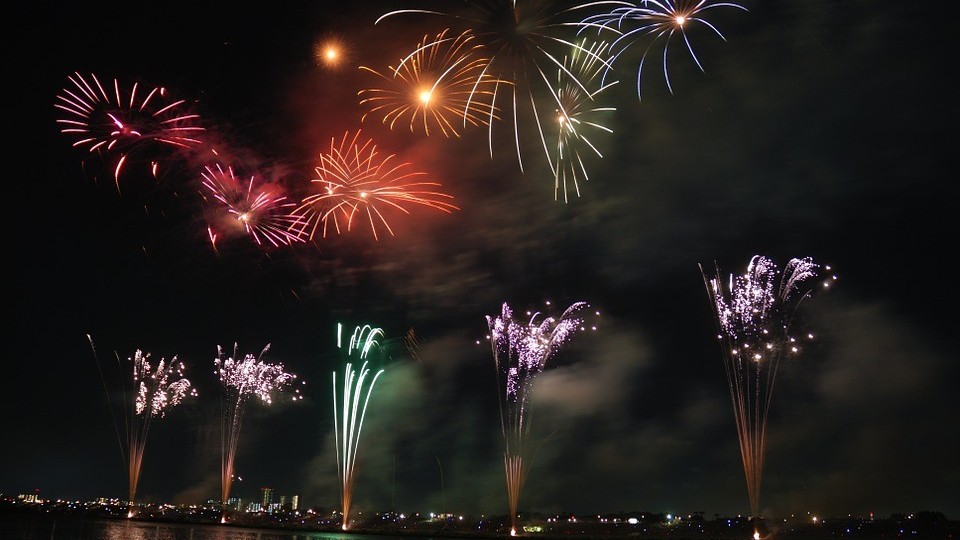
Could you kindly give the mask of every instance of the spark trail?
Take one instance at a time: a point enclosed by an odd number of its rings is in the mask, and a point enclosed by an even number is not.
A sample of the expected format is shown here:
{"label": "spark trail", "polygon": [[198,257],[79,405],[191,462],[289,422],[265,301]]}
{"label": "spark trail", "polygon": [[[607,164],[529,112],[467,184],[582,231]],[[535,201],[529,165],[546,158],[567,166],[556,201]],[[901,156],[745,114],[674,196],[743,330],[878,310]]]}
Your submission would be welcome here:
{"label": "spark trail", "polygon": [[367,407],[376,382],[384,370],[380,368],[369,382],[368,386],[364,387],[370,373],[367,357],[375,349],[381,349],[377,339],[383,336],[383,330],[366,325],[356,327],[345,349],[342,343],[342,325],[338,324],[337,333],[337,345],[340,350],[345,350],[347,358],[355,358],[362,363],[359,369],[355,370],[352,362],[347,362],[342,381],[341,401],[338,401],[337,371],[333,372],[333,392],[335,444],[337,451],[337,469],[341,487],[342,530],[346,531],[349,526],[349,515],[352,501],[358,448]]}
{"label": "spark trail", "polygon": [[[730,275],[725,285],[718,268],[709,279],[701,267],[707,292],[715,316],[732,403],[752,516],[758,519],[761,480],[764,463],[767,424],[779,363],[785,357],[800,353],[799,339],[790,334],[790,328],[802,301],[811,296],[814,288],[809,282],[831,267],[817,265],[809,258],[792,258],[782,271],[771,259],[758,255],[752,257],[743,275]],[[822,288],[828,288],[837,277],[832,275],[822,282]]]}
{"label": "spark trail", "polygon": [[511,529],[511,535],[517,535],[517,512],[521,491],[529,469],[529,456],[524,446],[529,432],[528,407],[534,379],[542,371],[547,363],[574,334],[584,330],[584,319],[578,314],[589,305],[585,302],[574,302],[558,318],[550,317],[541,318],[541,312],[532,313],[527,322],[519,321],[514,317],[514,311],[504,302],[499,316],[486,316],[497,376],[502,431],[505,443],[504,461]]}

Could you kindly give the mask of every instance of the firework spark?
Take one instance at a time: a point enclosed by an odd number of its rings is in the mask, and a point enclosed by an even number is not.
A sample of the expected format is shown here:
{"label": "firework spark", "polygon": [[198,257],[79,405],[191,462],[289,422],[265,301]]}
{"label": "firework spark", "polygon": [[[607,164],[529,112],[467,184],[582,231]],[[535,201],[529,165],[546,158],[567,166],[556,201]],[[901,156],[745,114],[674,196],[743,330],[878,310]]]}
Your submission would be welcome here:
{"label": "firework spark", "polygon": [[434,37],[424,36],[413,55],[402,60],[396,67],[391,66],[386,74],[364,66],[360,69],[372,73],[382,80],[386,87],[364,89],[359,92],[361,106],[367,109],[361,121],[371,114],[383,115],[383,122],[392,129],[399,123],[408,123],[411,133],[420,130],[429,137],[432,128],[447,137],[459,135],[456,124],[459,119],[474,126],[487,125],[497,117],[488,101],[495,91],[497,81],[484,72],[489,60],[478,55],[479,46],[469,31],[450,37],[447,29]]}
{"label": "firework spark", "polygon": [[[563,202],[568,202],[568,184],[572,184],[576,196],[580,196],[579,181],[589,179],[582,154],[588,150],[599,157],[604,157],[590,138],[594,132],[612,133],[611,129],[602,124],[602,120],[617,109],[597,105],[596,98],[601,92],[618,83],[615,81],[602,83],[606,65],[598,60],[607,52],[608,45],[602,41],[590,44],[585,42],[572,51],[564,61],[565,69],[557,69],[556,92],[560,106],[557,111],[557,144],[554,156],[555,200],[559,200],[559,195],[562,186]],[[574,73],[578,79],[572,78],[566,73]]]}
{"label": "firework spark", "polygon": [[547,362],[575,333],[586,329],[583,325],[584,319],[577,314],[589,305],[584,302],[576,302],[566,309],[559,318],[549,317],[539,320],[541,313],[532,313],[527,323],[515,320],[513,311],[506,302],[502,306],[501,315],[496,317],[486,316],[497,375],[502,432],[505,440],[504,460],[512,536],[517,532],[517,511],[521,489],[529,470],[530,463],[524,445],[529,429],[528,415],[527,411],[534,378],[542,372]]}
{"label": "firework spark", "polygon": [[418,362],[421,362],[420,353],[421,343],[414,328],[411,327],[403,338],[404,344],[412,359]]}
{"label": "firework spark", "polygon": [[[338,402],[337,372],[333,372],[334,429],[337,452],[337,463],[338,477],[341,482],[342,530],[348,530],[349,516],[352,499],[357,452],[366,410],[376,382],[384,370],[378,370],[366,388],[363,387],[370,372],[367,357],[375,347],[379,349],[380,345],[377,339],[383,336],[383,330],[367,325],[356,327],[346,348],[346,354],[349,359],[355,357],[363,362],[359,370],[354,371],[352,363],[348,362],[345,367],[342,386],[342,402]],[[339,349],[343,350],[342,337],[342,325],[338,324],[337,343]]]}
{"label": "firework spark", "polygon": [[[779,362],[786,356],[799,353],[798,339],[790,335],[790,327],[800,303],[813,292],[809,282],[831,267],[817,265],[809,258],[793,258],[782,271],[771,259],[758,255],[751,258],[746,273],[740,276],[730,275],[726,288],[718,268],[714,277],[710,278],[704,273],[704,281],[718,327],[718,338],[721,342],[725,368],[733,406],[752,515],[759,517],[759,497],[765,450],[767,421]],[[825,289],[835,280],[836,276],[831,275],[821,284]]]}
{"label": "firework spark", "polygon": [[[298,217],[290,212],[297,204],[286,199],[278,185],[265,183],[255,184],[255,177],[251,175],[248,181],[244,182],[235,177],[233,168],[219,163],[212,166],[208,165],[201,173],[203,179],[202,185],[213,198],[219,202],[226,214],[227,223],[239,228],[252,237],[258,245],[270,244],[275,247],[282,245],[288,245],[304,240],[299,232],[303,225]],[[208,228],[208,232],[211,236],[211,242],[215,244],[215,233]]]}
{"label": "firework spark", "polygon": [[694,51],[687,32],[690,27],[698,24],[707,27],[725,41],[726,39],[716,26],[702,16],[709,10],[725,7],[747,10],[744,6],[729,2],[715,2],[707,0],[636,0],[632,2],[621,1],[607,2],[619,6],[604,14],[590,16],[582,21],[584,27],[597,27],[614,31],[618,36],[613,43],[616,58],[637,41],[647,40],[648,44],[641,57],[639,64],[637,78],[637,93],[640,98],[642,73],[647,54],[662,44],[662,55],[663,73],[668,90],[673,93],[668,71],[667,62],[670,42],[678,36],[682,38],[687,50],[699,69],[705,71]]}
{"label": "firework spark", "polygon": [[[266,346],[258,356],[248,353],[241,359],[237,359],[237,347],[235,343],[232,355],[227,356],[218,344],[218,357],[214,361],[215,373],[219,378],[222,388],[221,455],[221,470],[222,504],[226,507],[234,475],[235,454],[237,449],[245,404],[254,397],[267,405],[272,404],[273,396],[289,388],[298,379],[295,374],[285,372],[283,364],[263,362],[262,358],[269,351],[270,345]],[[298,389],[294,389],[292,399],[296,401],[302,399]]]}
{"label": "firework spark", "polygon": [[[122,384],[122,401],[124,412],[124,422],[125,442],[121,439],[119,427],[117,431],[122,457],[127,468],[128,484],[128,517],[132,517],[136,493],[138,487],[149,428],[154,418],[163,418],[169,410],[180,404],[186,396],[197,396],[196,391],[192,387],[190,381],[184,377],[185,367],[176,355],[168,361],[162,358],[154,366],[150,361],[150,354],[138,349],[129,360],[133,376]],[[102,376],[103,374],[92,338],[87,335],[89,341]],[[117,355],[118,367],[121,359]],[[104,387],[106,391],[106,383],[104,379]]]}
{"label": "firework spark", "polygon": [[352,137],[348,131],[338,144],[332,137],[329,151],[320,155],[320,165],[315,169],[319,177],[312,180],[320,185],[320,192],[306,196],[294,212],[302,223],[301,233],[312,240],[319,228],[325,238],[329,228],[338,234],[352,230],[356,218],[365,219],[369,224],[375,240],[379,240],[377,229],[382,226],[393,236],[393,231],[384,212],[392,210],[410,214],[409,206],[419,205],[449,213],[460,208],[450,203],[452,196],[433,190],[439,183],[417,180],[427,173],[409,171],[409,163],[396,161],[393,153],[382,158],[372,139],[361,142],[359,129]]}
{"label": "firework spark", "polygon": [[[562,58],[572,49],[578,49],[592,56],[594,52],[583,49],[575,40],[576,29],[581,27],[581,22],[564,19],[574,12],[591,4],[586,4],[567,9],[557,9],[553,3],[542,0],[488,0],[469,4],[468,13],[458,14],[422,9],[406,9],[389,12],[377,19],[376,23],[393,16],[404,14],[443,16],[463,24],[474,38],[478,54],[486,61],[474,78],[474,90],[468,98],[468,104],[481,101],[488,110],[504,110],[513,126],[513,136],[519,168],[523,171],[523,153],[521,149],[521,125],[535,125],[545,157],[550,161],[550,152],[544,134],[542,119],[552,117],[552,111],[563,107],[549,74],[556,68],[563,70],[577,84],[578,78],[565,67]],[[482,77],[489,77],[495,81],[492,92],[479,92]],[[491,157],[493,156],[493,121],[488,123],[488,140]],[[415,57],[419,51],[414,51],[405,61]],[[435,41],[421,46],[430,47]]]}
{"label": "firework spark", "polygon": [[352,49],[347,41],[336,35],[330,35],[319,40],[314,44],[313,51],[316,64],[330,70],[336,70],[348,64],[352,56]]}
{"label": "firework spark", "polygon": [[87,78],[76,72],[68,77],[69,84],[56,98],[55,107],[65,113],[65,117],[56,121],[63,133],[75,138],[73,147],[88,147],[89,151],[117,156],[114,166],[114,178],[118,188],[120,174],[130,155],[143,152],[151,156],[150,163],[152,173],[156,176],[162,148],[189,148],[203,143],[198,137],[205,129],[198,124],[199,115],[183,111],[187,101],[173,98],[164,87],[141,90],[139,83],[134,83],[128,93],[122,90],[119,81],[114,78],[112,86],[104,86],[94,73]]}

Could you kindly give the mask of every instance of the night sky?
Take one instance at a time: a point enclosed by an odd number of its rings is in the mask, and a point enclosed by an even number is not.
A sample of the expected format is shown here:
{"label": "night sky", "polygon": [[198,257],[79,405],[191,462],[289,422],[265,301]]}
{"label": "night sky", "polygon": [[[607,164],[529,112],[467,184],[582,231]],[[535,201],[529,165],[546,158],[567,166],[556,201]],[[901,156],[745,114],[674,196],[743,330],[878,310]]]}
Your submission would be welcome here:
{"label": "night sky", "polygon": [[[956,245],[953,149],[956,108],[945,32],[925,6],[889,1],[751,1],[745,11],[721,8],[706,14],[728,40],[699,27],[689,34],[704,71],[673,41],[669,65],[673,94],[665,86],[656,52],[644,68],[643,100],[636,95],[638,44],[616,62],[616,85],[605,97],[616,109],[579,198],[558,202],[534,132],[524,132],[524,173],[518,167],[509,124],[494,124],[492,159],[483,127],[453,138],[388,129],[370,116],[362,123],[357,90],[377,83],[356,66],[385,69],[450,20],[418,14],[373,22],[392,8],[454,5],[422,2],[142,3],[32,3],[25,17],[12,17],[15,38],[7,51],[23,69],[8,71],[12,119],[6,145],[12,193],[8,226],[8,351],[3,379],[0,493],[69,498],[125,497],[126,479],[104,385],[117,397],[116,354],[125,360],[138,349],[183,361],[199,394],[151,425],[138,499],[193,503],[219,498],[219,385],[212,371],[218,345],[260,353],[306,380],[303,401],[249,406],[241,435],[234,495],[252,499],[261,485],[301,497],[302,504],[336,508],[339,498],[333,442],[330,373],[344,364],[335,342],[336,325],[372,324],[385,330],[386,369],[371,400],[361,440],[355,509],[507,513],[496,385],[485,320],[507,302],[518,309],[585,300],[602,312],[597,332],[577,335],[538,378],[531,409],[534,437],[542,443],[520,501],[521,511],[646,511],[739,514],[749,509],[720,347],[698,263],[740,273],[755,253],[777,260],[808,256],[835,269],[837,286],[804,303],[795,327],[816,336],[799,357],[781,363],[771,416],[760,507],[767,516],[809,511],[829,515],[938,510],[960,519],[960,443],[955,294],[949,262]],[[233,156],[240,168],[294,189],[308,189],[320,151],[349,129],[363,132],[443,185],[461,210],[448,214],[414,207],[410,215],[390,214],[395,235],[374,240],[366,228],[282,249],[262,249],[243,236],[225,237],[211,250],[199,189],[203,162],[169,158],[156,180],[134,159],[116,188],[109,165],[59,132],[55,99],[73,72],[163,87],[194,103],[210,144]],[[312,47],[332,35],[349,45],[349,63],[335,71],[316,64]],[[412,328],[422,345],[416,360],[402,339]],[[102,376],[86,335],[96,344]]]}

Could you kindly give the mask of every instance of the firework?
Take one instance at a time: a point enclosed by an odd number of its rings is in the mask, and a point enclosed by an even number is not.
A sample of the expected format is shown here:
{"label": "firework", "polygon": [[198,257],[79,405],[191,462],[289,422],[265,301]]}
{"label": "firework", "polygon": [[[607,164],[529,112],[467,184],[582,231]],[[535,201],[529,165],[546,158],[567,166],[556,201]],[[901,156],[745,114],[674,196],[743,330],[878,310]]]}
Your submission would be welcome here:
{"label": "firework", "polygon": [[[564,20],[573,12],[590,4],[586,4],[567,9],[557,9],[554,3],[541,0],[488,0],[469,4],[467,13],[450,13],[420,9],[408,9],[392,11],[378,18],[377,23],[388,17],[404,14],[443,16],[464,25],[474,39],[478,55],[485,60],[474,79],[474,89],[480,89],[481,77],[490,77],[494,82],[492,92],[476,90],[467,97],[468,104],[481,101],[488,110],[502,110],[513,127],[513,136],[519,168],[523,171],[523,153],[521,149],[521,125],[535,125],[545,156],[550,160],[550,153],[544,134],[542,119],[551,117],[554,110],[562,107],[549,74],[558,67],[576,82],[576,75],[568,71],[561,60],[571,49],[580,49],[588,55],[594,53],[583,49],[575,40],[576,29],[581,26],[581,22]],[[493,154],[493,122],[489,122],[488,135],[491,158]]]}
{"label": "firework", "polygon": [[698,24],[707,27],[725,41],[726,39],[716,26],[702,16],[709,10],[724,7],[735,8],[747,11],[744,6],[729,2],[715,2],[707,0],[636,0],[632,2],[605,2],[620,6],[607,13],[588,17],[582,21],[585,27],[594,26],[613,30],[618,36],[613,43],[617,57],[633,43],[644,40],[648,41],[639,63],[637,79],[638,98],[641,94],[641,82],[644,63],[648,54],[662,44],[663,73],[668,90],[673,94],[673,89],[670,81],[667,64],[669,45],[678,35],[682,38],[687,50],[699,69],[705,71],[695,53],[687,33],[689,28]]}
{"label": "firework", "polygon": [[[265,183],[255,184],[255,177],[251,175],[248,181],[244,182],[235,177],[233,168],[229,166],[225,167],[218,163],[212,166],[207,165],[201,174],[203,179],[202,184],[206,190],[221,206],[226,215],[226,222],[233,225],[252,237],[258,245],[270,244],[275,247],[282,245],[289,245],[303,240],[299,233],[302,224],[297,216],[289,213],[297,204],[286,199],[278,185]],[[212,229],[207,228],[214,246],[216,236]]]}
{"label": "firework", "polygon": [[[555,184],[555,200],[559,200],[559,195],[562,188],[564,202],[568,202],[568,184],[572,185],[576,195],[580,197],[579,180],[589,180],[582,153],[589,151],[602,158],[602,154],[590,138],[595,132],[612,133],[611,129],[601,124],[602,120],[617,109],[597,105],[596,99],[599,94],[618,82],[603,82],[603,74],[606,70],[605,64],[597,59],[606,54],[608,46],[605,42],[585,43],[574,49],[564,61],[565,69],[557,69],[556,92],[560,106],[557,111],[557,143],[553,161]],[[575,73],[576,79],[569,77],[568,73]]]}
{"label": "firework", "polygon": [[[731,275],[725,287],[718,268],[714,277],[708,279],[704,272],[704,281],[718,327],[718,338],[721,342],[725,368],[733,406],[752,515],[759,516],[759,496],[765,449],[767,421],[779,363],[784,357],[799,353],[799,340],[790,334],[790,327],[800,303],[812,293],[811,281],[831,267],[817,265],[809,258],[793,258],[782,271],[772,260],[759,255],[751,258],[745,274],[738,276]],[[821,285],[827,288],[837,277],[831,275]]]}
{"label": "firework", "polygon": [[[358,370],[354,370],[351,362],[346,363],[342,386],[342,403],[337,400],[338,391],[337,372],[333,371],[333,391],[335,443],[337,450],[337,463],[338,477],[341,483],[342,529],[347,530],[349,522],[349,513],[352,500],[356,459],[365,413],[376,382],[384,370],[378,370],[365,389],[364,385],[370,372],[367,358],[373,348],[379,346],[377,339],[383,336],[383,330],[366,325],[356,327],[346,347],[347,358],[353,358],[355,353],[358,360],[363,362]],[[343,351],[342,336],[342,325],[338,324],[337,347]]]}
{"label": "firework", "polygon": [[530,466],[524,444],[529,431],[528,406],[534,378],[542,372],[548,360],[576,333],[585,329],[583,325],[584,319],[577,314],[589,305],[584,302],[576,302],[566,309],[559,318],[549,317],[540,319],[542,313],[534,312],[526,323],[515,319],[513,311],[505,302],[502,306],[501,315],[497,317],[487,316],[491,344],[497,375],[502,432],[505,440],[504,461],[512,536],[517,532],[517,510],[521,490]]}
{"label": "firework", "polygon": [[330,35],[319,40],[314,44],[313,51],[316,64],[330,70],[335,70],[348,64],[352,56],[352,49],[347,41],[336,35]]}
{"label": "firework", "polygon": [[[124,413],[124,422],[125,442],[121,437],[118,427],[117,434],[123,460],[127,468],[128,484],[128,517],[132,517],[136,493],[140,477],[149,427],[153,418],[163,418],[169,410],[180,404],[187,395],[196,396],[196,391],[192,388],[189,380],[184,377],[185,368],[182,362],[175,356],[168,361],[162,358],[154,365],[150,362],[150,354],[137,349],[132,357],[128,358],[133,376],[122,385],[122,400]],[[88,339],[101,372],[101,379],[103,374],[92,339],[88,334]],[[121,359],[117,355],[118,367]],[[104,379],[104,390],[107,384]]]}
{"label": "firework", "polygon": [[404,59],[395,67],[391,66],[386,74],[364,66],[360,68],[378,76],[386,87],[365,89],[359,91],[361,106],[367,109],[361,120],[373,113],[383,117],[383,122],[392,129],[399,123],[407,123],[411,132],[422,130],[426,136],[437,129],[445,136],[459,136],[456,124],[462,117],[463,125],[487,125],[496,118],[492,107],[486,102],[494,93],[497,81],[484,72],[489,59],[478,56],[479,45],[468,31],[451,37],[446,29],[434,38],[424,37],[412,55]]}
{"label": "firework", "polygon": [[407,332],[403,339],[404,344],[411,357],[418,362],[421,362],[420,355],[421,342],[414,328],[411,327]]}
{"label": "firework", "polygon": [[332,137],[329,152],[321,154],[319,167],[314,168],[319,177],[312,180],[320,186],[320,192],[306,196],[294,212],[302,223],[301,233],[312,240],[319,228],[325,238],[329,229],[339,234],[353,229],[356,220],[368,221],[375,240],[379,239],[378,228],[382,227],[394,235],[384,212],[395,211],[410,214],[409,207],[415,205],[427,207],[449,213],[460,208],[449,202],[452,196],[432,190],[441,184],[419,180],[427,173],[410,171],[410,163],[398,162],[393,154],[382,157],[372,139],[361,142],[359,129],[352,137],[348,131],[338,144]]}
{"label": "firework", "polygon": [[[282,392],[290,387],[297,379],[297,375],[285,372],[283,364],[263,362],[262,358],[269,351],[270,345],[266,346],[258,356],[248,353],[241,359],[237,359],[237,346],[235,343],[232,355],[227,356],[218,344],[218,356],[214,361],[215,373],[219,378],[222,388],[221,457],[221,472],[222,502],[225,508],[232,484],[236,453],[245,405],[254,396],[267,405],[272,404],[274,394]],[[292,399],[296,401],[302,399],[298,389],[294,389]]]}
{"label": "firework", "polygon": [[69,84],[56,98],[55,107],[64,113],[66,117],[56,120],[63,133],[75,138],[73,147],[87,147],[89,151],[116,156],[114,167],[114,178],[118,188],[120,174],[130,155],[143,152],[149,156],[151,170],[155,177],[158,169],[158,159],[164,148],[188,148],[201,144],[199,137],[204,128],[198,125],[198,115],[184,111],[186,100],[173,98],[164,87],[144,88],[135,82],[128,93],[122,90],[119,81],[114,78],[112,86],[104,86],[94,73],[87,78],[76,72],[68,77]]}

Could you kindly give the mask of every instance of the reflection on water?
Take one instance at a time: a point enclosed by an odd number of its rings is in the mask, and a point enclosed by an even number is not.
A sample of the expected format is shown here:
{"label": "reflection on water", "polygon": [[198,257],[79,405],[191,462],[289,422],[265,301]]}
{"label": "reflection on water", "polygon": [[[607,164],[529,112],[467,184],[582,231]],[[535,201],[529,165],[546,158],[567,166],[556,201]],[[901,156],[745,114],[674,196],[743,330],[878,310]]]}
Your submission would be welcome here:
{"label": "reflection on water", "polygon": [[216,525],[151,523],[126,520],[100,520],[69,517],[56,517],[32,515],[0,514],[0,538],[8,540],[399,540],[404,537],[380,536],[335,533],[244,528],[232,526]]}

